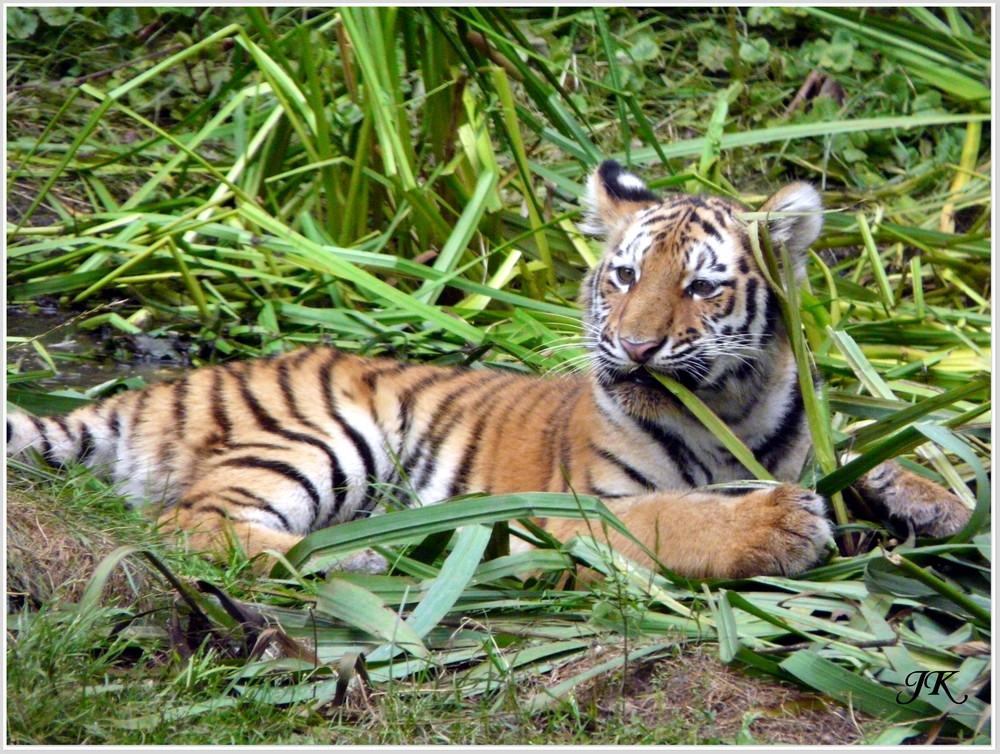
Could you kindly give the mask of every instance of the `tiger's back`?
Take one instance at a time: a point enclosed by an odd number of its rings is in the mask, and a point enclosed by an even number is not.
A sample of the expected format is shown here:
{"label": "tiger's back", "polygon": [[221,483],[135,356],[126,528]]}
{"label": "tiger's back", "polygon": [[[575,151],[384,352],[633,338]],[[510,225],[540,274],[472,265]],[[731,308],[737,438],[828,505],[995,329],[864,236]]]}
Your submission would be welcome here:
{"label": "tiger's back", "polygon": [[372,512],[377,506],[426,504],[469,492],[494,493],[567,488],[560,471],[560,453],[570,454],[564,430],[587,383],[583,377],[539,378],[501,371],[404,364],[390,359],[365,358],[319,346],[270,358],[199,368],[176,380],[118,394],[62,417],[37,418],[15,411],[8,418],[8,452],[13,455],[33,446],[51,466],[74,462],[105,470],[134,504],[192,507],[215,506],[300,535]]}

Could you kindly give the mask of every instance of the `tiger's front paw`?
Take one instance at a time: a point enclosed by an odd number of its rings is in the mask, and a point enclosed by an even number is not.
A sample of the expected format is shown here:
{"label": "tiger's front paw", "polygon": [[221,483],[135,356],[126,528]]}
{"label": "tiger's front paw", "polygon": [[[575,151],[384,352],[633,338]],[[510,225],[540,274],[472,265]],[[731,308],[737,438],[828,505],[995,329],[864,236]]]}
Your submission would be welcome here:
{"label": "tiger's front paw", "polygon": [[956,534],[969,522],[972,512],[956,495],[938,484],[904,468],[895,462],[888,461],[877,466],[857,480],[855,486],[867,503],[872,505],[877,515],[887,523],[899,525],[904,534],[910,528],[918,536],[947,537]]}
{"label": "tiger's front paw", "polygon": [[814,492],[789,484],[783,484],[776,487],[755,491],[736,501],[734,513],[734,528],[729,547],[730,563],[725,569],[727,577],[736,578],[767,575],[796,575],[826,560],[828,544],[832,536],[830,521],[825,517],[826,504],[823,498]]}

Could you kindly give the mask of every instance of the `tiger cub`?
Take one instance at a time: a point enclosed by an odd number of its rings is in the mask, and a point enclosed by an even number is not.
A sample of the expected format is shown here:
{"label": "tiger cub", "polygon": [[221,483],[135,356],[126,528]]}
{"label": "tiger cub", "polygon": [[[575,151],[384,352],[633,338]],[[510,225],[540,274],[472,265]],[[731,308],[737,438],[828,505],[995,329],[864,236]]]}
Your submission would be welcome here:
{"label": "tiger cub", "polygon": [[[107,472],[134,504],[157,503],[168,528],[185,530],[194,548],[217,551],[234,534],[249,555],[288,549],[311,531],[377,512],[387,492],[413,506],[472,492],[568,491],[599,496],[667,568],[694,578],[800,573],[822,560],[831,532],[821,496],[795,485],[810,447],[796,367],[775,298],[750,253],[744,208],[723,198],[686,196],[656,197],[641,180],[609,160],[600,165],[588,181],[588,228],[606,235],[607,251],[582,284],[581,303],[592,368],[587,375],[531,377],[484,369],[446,368],[361,357],[319,346],[270,358],[199,368],[174,381],[116,395],[62,417],[37,418],[16,410],[7,419],[8,455],[33,446],[50,465],[77,461]],[[891,463],[868,474],[866,488],[892,515],[915,522],[922,533],[945,535],[962,528],[970,512],[953,494]],[[751,476],[646,370],[672,376],[700,396],[784,485],[735,494],[696,490],[702,486]],[[785,245],[801,278],[808,248],[821,231],[820,196],[806,183],[792,183],[767,201],[761,210],[779,214],[768,225],[771,243]],[[580,520],[550,519],[541,523],[560,540],[590,529]],[[626,539],[612,534],[612,545],[639,561],[649,559]]]}

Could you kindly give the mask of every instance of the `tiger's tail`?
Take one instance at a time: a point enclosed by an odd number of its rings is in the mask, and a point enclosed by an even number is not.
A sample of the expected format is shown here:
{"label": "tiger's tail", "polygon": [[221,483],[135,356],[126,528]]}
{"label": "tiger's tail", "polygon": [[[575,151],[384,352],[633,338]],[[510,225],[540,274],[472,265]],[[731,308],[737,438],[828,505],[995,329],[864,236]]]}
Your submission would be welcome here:
{"label": "tiger's tail", "polygon": [[119,441],[122,435],[118,413],[111,404],[118,403],[114,398],[95,406],[87,406],[62,416],[38,417],[20,409],[12,409],[7,416],[7,456],[29,460],[36,453],[45,464],[57,468],[79,462],[93,469],[116,460]]}

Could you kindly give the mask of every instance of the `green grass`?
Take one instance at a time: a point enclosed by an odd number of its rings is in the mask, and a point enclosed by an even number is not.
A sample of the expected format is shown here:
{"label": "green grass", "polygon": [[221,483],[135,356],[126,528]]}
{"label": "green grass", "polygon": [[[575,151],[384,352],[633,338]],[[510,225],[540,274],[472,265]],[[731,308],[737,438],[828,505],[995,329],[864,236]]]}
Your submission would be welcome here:
{"label": "green grass", "polygon": [[[833,498],[842,554],[801,578],[695,583],[622,565],[584,540],[547,546],[513,559],[498,553],[506,519],[553,506],[615,525],[592,503],[531,494],[393,514],[394,527],[358,522],[319,533],[291,554],[286,570],[258,580],[244,562],[221,569],[132,533],[81,568],[95,586],[42,590],[8,621],[8,740],[15,743],[597,743],[718,742],[710,726],[608,722],[586,695],[596,679],[666,663],[680,644],[704,642],[734,667],[819,691],[883,722],[865,741],[984,741],[983,702],[974,695],[989,680],[990,586],[991,153],[981,127],[989,112],[989,15],[984,9],[674,9],[669,13],[584,8],[106,9],[21,9],[8,17],[8,153],[7,298],[33,316],[55,307],[120,351],[138,334],[175,344],[192,364],[256,356],[314,342],[438,363],[479,363],[542,373],[578,364],[576,287],[600,249],[576,230],[584,177],[604,154],[624,160],[661,191],[714,191],[757,204],[780,184],[799,177],[820,186],[829,210],[804,286],[784,298],[804,376],[814,363],[827,385],[811,411],[816,457],[802,481]],[[969,529],[947,542],[904,542],[885,557],[875,544],[894,546],[885,530],[863,521],[844,524],[851,480],[888,456],[922,469],[977,507]],[[45,339],[8,337],[8,399],[36,410],[56,410],[118,386],[118,379],[87,393],[40,387],[78,362]],[[333,557],[363,540],[400,556],[393,576],[320,579],[295,574],[309,556]],[[959,707],[894,703],[908,671],[924,668],[957,670],[953,688],[971,699]],[[150,533],[99,493],[72,496],[77,530],[95,533],[122,517]],[[262,627],[240,627],[213,589],[281,626],[266,659],[252,654]],[[808,74],[817,68],[838,82],[845,95],[785,111]],[[365,673],[371,699],[338,696],[338,670]],[[15,467],[8,473],[44,487],[32,506],[64,505],[51,476],[38,478]],[[557,588],[578,563],[608,575],[594,584]],[[860,457],[839,469],[834,458],[848,448]],[[123,571],[146,574],[142,582],[117,581]],[[600,661],[590,654],[596,645],[614,648]]]}

